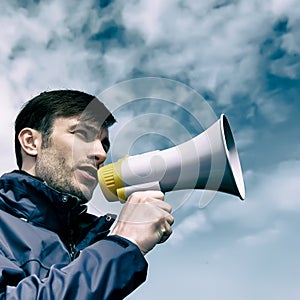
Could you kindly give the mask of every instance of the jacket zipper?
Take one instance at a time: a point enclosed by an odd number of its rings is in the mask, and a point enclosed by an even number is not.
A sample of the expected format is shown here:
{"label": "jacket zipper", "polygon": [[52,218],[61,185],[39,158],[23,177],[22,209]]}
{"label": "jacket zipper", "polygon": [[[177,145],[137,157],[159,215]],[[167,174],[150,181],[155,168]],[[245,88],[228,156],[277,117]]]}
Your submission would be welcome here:
{"label": "jacket zipper", "polygon": [[68,247],[69,252],[72,262],[75,258],[76,250],[76,247],[74,241],[74,232],[71,228],[71,221],[70,223],[71,218],[71,214],[69,211],[68,216],[68,229],[69,233],[68,242],[69,240]]}
{"label": "jacket zipper", "polygon": [[72,261],[75,259],[76,249],[74,242],[73,244],[73,239],[70,238],[69,249],[70,256]]}

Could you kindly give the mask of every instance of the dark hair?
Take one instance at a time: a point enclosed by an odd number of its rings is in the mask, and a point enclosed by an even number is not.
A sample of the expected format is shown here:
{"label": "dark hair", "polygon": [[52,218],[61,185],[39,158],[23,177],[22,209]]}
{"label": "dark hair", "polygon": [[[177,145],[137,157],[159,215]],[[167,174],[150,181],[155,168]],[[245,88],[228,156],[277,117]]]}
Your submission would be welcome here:
{"label": "dark hair", "polygon": [[96,97],[80,91],[72,90],[55,90],[42,93],[27,102],[17,116],[15,123],[15,153],[18,167],[21,169],[22,165],[21,146],[17,136],[23,128],[28,127],[39,131],[42,135],[42,143],[46,143],[51,135],[54,120],[59,117],[70,117],[80,115],[85,119],[91,119],[97,122],[103,128],[107,128],[116,122],[115,118],[100,100]]}

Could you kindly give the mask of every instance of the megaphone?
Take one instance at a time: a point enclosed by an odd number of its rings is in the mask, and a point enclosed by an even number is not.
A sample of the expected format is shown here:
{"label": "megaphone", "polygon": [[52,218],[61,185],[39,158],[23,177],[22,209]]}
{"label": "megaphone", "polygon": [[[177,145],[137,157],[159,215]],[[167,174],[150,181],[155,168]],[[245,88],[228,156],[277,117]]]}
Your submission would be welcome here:
{"label": "megaphone", "polygon": [[119,201],[124,202],[134,192],[148,190],[159,190],[165,193],[171,191],[189,189],[202,189],[218,191],[237,196],[242,200],[245,198],[245,190],[243,176],[240,161],[232,132],[227,118],[222,114],[219,120],[202,133],[188,141],[181,144],[162,151],[158,150],[132,156],[126,156],[113,163],[101,167],[98,171],[98,178],[101,189],[105,197],[109,201]]}

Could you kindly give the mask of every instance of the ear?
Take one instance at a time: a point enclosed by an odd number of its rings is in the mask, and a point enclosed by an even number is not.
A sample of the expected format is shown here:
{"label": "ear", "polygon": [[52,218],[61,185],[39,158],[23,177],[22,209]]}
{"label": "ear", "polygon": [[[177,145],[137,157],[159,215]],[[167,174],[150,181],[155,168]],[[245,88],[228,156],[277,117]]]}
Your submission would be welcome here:
{"label": "ear", "polygon": [[21,145],[22,149],[27,155],[32,156],[37,156],[38,152],[41,147],[42,140],[41,133],[34,129],[30,128],[23,128],[20,132],[18,136],[19,141]]}

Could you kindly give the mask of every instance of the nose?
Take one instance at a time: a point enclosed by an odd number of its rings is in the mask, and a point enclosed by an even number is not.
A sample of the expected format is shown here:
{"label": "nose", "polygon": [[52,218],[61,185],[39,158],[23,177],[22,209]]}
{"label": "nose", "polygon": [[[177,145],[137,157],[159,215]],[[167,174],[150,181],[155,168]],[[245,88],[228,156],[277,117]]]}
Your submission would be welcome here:
{"label": "nose", "polygon": [[96,140],[98,141],[95,141],[93,146],[93,151],[90,156],[92,156],[89,158],[92,158],[95,162],[97,169],[103,164],[107,156],[107,154],[103,146],[101,141],[100,140]]}

